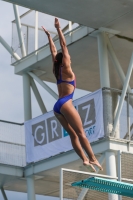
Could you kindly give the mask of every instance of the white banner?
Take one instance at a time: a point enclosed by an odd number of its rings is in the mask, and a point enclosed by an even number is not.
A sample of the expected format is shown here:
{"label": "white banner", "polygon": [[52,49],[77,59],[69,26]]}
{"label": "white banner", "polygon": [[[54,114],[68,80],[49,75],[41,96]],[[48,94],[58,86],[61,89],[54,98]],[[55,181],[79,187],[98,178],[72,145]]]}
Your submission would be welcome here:
{"label": "white banner", "polygon": [[[72,147],[71,143],[70,138],[68,134],[60,124],[59,122],[54,115],[53,111],[52,111],[38,117],[25,122],[25,126],[26,146],[26,161],[27,163],[34,162],[59,154],[59,153],[68,151],[74,148]],[[74,101],[73,103],[80,115],[82,120],[84,130],[89,141],[91,142],[95,141],[104,136],[103,115],[103,108],[102,91],[101,89],[99,90]]]}

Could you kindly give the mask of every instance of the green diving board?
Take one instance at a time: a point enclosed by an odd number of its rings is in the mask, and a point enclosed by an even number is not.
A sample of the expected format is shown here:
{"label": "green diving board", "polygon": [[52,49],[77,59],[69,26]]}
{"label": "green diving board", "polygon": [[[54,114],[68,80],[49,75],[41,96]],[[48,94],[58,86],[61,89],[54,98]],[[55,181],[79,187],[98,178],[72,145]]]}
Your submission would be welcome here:
{"label": "green diving board", "polygon": [[90,178],[80,181],[72,183],[72,184],[70,185],[79,187],[83,188],[87,188],[91,190],[96,190],[102,192],[111,193],[124,196],[131,197],[133,198],[133,184],[129,184],[124,182],[121,182],[113,180],[106,179],[102,178],[94,177],[90,177]]}

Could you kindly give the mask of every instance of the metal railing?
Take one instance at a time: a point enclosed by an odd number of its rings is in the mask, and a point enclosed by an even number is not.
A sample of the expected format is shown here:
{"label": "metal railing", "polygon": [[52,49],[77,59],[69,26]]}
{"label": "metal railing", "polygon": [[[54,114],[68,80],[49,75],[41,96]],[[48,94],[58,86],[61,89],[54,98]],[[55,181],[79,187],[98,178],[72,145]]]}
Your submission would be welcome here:
{"label": "metal railing", "polygon": [[[133,94],[127,92],[125,97],[123,106],[119,120],[119,121],[117,125],[118,126],[116,136],[117,134],[117,138],[128,140],[130,141],[133,140]],[[104,95],[106,94],[108,95],[108,99],[105,100],[108,101],[109,101],[109,98],[111,103],[105,102],[112,108],[109,110],[112,110],[112,113],[107,113],[111,115],[112,115],[112,119],[111,127],[109,131],[109,135],[106,131],[105,134],[106,135],[111,136],[114,122],[115,116],[118,109],[119,102],[121,93],[122,93],[122,90],[117,89],[113,88],[109,88],[105,87],[103,89],[103,108],[104,106]],[[104,118],[106,117],[104,114]],[[114,100],[115,98],[115,102]]]}
{"label": "metal railing", "polygon": [[[53,16],[47,15],[43,13],[38,12],[36,17],[36,12],[32,10],[31,10],[20,16],[21,25],[21,29],[24,42],[24,44],[26,51],[26,55],[28,55],[41,48],[48,44],[48,40],[46,35],[41,27],[44,23],[44,26],[48,27],[48,31],[49,31],[54,41],[58,39],[58,35],[55,29],[54,28],[54,24],[51,23],[53,28],[48,24],[46,23],[48,19],[48,21],[53,22],[54,18]],[[12,21],[12,48],[14,52],[18,54],[21,59],[22,57],[21,46],[18,35],[16,19],[15,21]],[[68,22],[70,21],[60,19],[60,23],[62,28],[63,33],[65,34],[69,32],[72,33],[73,29],[74,29],[79,25],[73,22]],[[11,59],[11,62],[13,63],[16,61],[13,56]],[[36,20],[36,24],[35,22]]]}
{"label": "metal railing", "polygon": [[24,129],[24,125],[23,123],[19,124],[19,123],[12,122],[1,120],[0,121],[0,163],[5,164],[11,165],[18,166],[22,167],[26,165],[25,152],[25,138]]}

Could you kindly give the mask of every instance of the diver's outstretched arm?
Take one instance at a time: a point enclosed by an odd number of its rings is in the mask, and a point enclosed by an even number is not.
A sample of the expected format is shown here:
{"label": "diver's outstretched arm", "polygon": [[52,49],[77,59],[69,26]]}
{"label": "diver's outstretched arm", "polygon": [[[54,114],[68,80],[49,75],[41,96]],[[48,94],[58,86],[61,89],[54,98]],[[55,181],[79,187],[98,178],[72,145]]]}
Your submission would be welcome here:
{"label": "diver's outstretched arm", "polygon": [[51,36],[50,37],[50,33],[42,26],[42,27],[44,31],[48,37],[50,49],[52,56],[52,60],[54,64],[56,53],[57,55],[57,50]]}
{"label": "diver's outstretched arm", "polygon": [[57,30],[59,37],[61,47],[63,55],[63,65],[67,67],[70,67],[70,56],[67,48],[66,41],[61,29],[60,28],[60,24],[58,19],[56,17],[55,20],[55,27]]}

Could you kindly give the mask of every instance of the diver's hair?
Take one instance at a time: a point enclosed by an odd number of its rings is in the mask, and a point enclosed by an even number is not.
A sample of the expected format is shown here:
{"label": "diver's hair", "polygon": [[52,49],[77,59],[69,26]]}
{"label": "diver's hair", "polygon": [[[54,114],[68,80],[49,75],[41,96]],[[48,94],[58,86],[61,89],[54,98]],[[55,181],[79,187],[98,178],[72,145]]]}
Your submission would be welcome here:
{"label": "diver's hair", "polygon": [[59,75],[59,70],[61,63],[62,65],[62,60],[63,56],[62,52],[58,53],[57,53],[56,57],[55,55],[54,68],[54,73],[57,80]]}

